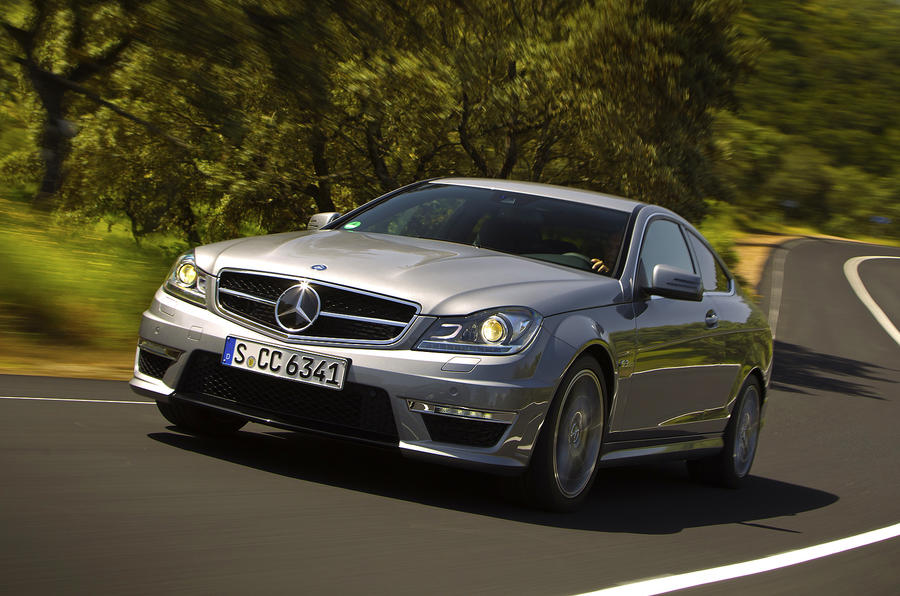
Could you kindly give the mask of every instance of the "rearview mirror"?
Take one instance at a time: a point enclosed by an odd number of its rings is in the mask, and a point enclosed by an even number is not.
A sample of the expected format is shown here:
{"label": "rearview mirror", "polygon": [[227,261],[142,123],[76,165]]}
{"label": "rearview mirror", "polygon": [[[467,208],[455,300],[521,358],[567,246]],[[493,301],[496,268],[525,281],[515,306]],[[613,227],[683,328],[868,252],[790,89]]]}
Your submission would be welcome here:
{"label": "rearview mirror", "polygon": [[338,212],[325,212],[323,213],[318,213],[312,216],[309,221],[307,227],[307,231],[317,231],[326,225],[338,218],[341,214]]}
{"label": "rearview mirror", "polygon": [[658,264],[653,269],[651,286],[647,291],[652,295],[658,295],[670,298],[697,301],[702,300],[703,289],[701,276],[668,265]]}

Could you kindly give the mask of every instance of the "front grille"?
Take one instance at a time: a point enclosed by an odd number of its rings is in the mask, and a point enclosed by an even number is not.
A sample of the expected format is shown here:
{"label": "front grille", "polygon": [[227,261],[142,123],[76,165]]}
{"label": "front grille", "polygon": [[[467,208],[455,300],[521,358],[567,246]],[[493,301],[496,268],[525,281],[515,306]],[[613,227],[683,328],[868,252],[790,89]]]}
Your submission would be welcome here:
{"label": "front grille", "polygon": [[470,420],[430,414],[422,414],[423,419],[430,436],[433,441],[477,447],[490,447],[495,445],[500,439],[509,425],[501,423],[476,420]]}
{"label": "front grille", "polygon": [[140,349],[138,359],[138,370],[143,374],[161,380],[174,360],[148,351],[144,349]]}
{"label": "front grille", "polygon": [[201,401],[216,403],[217,399],[230,402],[246,413],[290,425],[345,436],[395,444],[398,438],[389,396],[383,389],[348,382],[340,392],[294,381],[280,379],[221,365],[221,355],[197,350],[191,356],[177,390]]}
{"label": "front grille", "polygon": [[[271,333],[280,338],[369,343],[391,343],[401,336],[418,312],[418,308],[415,304],[387,297],[376,296],[350,288],[314,281],[242,271],[225,270],[220,274],[217,293],[218,303],[222,310]],[[319,296],[322,308],[319,316],[311,326],[301,331],[288,333],[276,322],[275,303],[287,289],[302,282],[307,281],[309,285]]]}

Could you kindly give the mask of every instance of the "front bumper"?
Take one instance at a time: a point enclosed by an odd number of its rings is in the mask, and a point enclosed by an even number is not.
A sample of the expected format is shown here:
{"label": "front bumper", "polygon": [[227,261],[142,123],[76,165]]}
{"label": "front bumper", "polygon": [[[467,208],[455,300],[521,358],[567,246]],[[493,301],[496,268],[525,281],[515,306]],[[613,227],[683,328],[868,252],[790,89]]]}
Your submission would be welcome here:
{"label": "front bumper", "polygon": [[[134,390],[159,400],[182,399],[242,414],[255,421],[285,428],[294,428],[345,436],[338,428],[307,425],[295,418],[224,399],[195,394],[197,383],[189,382],[199,358],[221,357],[227,335],[284,347],[316,352],[350,360],[345,387],[374,388],[386,395],[395,430],[391,439],[405,454],[469,466],[516,470],[526,466],[564,366],[571,357],[571,347],[553,338],[546,325],[525,351],[509,356],[479,356],[477,364],[458,355],[411,350],[413,343],[434,319],[424,316],[391,348],[365,348],[334,344],[318,345],[285,343],[221,317],[214,312],[177,299],[159,289],[142,320],[140,334],[145,346],[137,351],[131,385]],[[459,409],[495,413],[500,422],[476,421],[481,425],[503,425],[495,444],[481,446],[435,440],[436,428],[447,424],[435,424],[435,415],[451,419],[450,425],[475,420],[427,411],[428,405],[442,406],[445,412]],[[271,378],[252,372],[241,372],[263,383]],[[384,434],[374,438],[362,434],[351,437],[384,441]],[[166,363],[161,369],[147,364],[153,361]],[[327,400],[334,390],[321,389],[328,394],[318,398]],[[558,371],[551,365],[554,361],[561,363]],[[290,381],[278,381],[292,385],[307,385]]]}

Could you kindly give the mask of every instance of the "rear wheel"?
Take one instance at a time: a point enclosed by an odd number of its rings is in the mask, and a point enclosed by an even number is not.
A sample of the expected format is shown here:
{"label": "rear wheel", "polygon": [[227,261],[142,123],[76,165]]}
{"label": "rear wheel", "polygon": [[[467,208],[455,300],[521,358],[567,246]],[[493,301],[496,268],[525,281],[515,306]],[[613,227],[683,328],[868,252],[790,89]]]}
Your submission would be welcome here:
{"label": "rear wheel", "polygon": [[169,422],[182,429],[200,434],[217,435],[229,434],[237,431],[246,424],[247,420],[242,417],[194,405],[189,403],[174,400],[167,403],[159,401],[156,402],[160,412]]}
{"label": "rear wheel", "polygon": [[605,385],[602,371],[596,361],[587,355],[577,360],[564,375],[540,434],[533,457],[525,478],[527,490],[534,504],[546,509],[557,511],[574,511],[585,501],[593,483],[603,438],[605,419]]}
{"label": "rear wheel", "polygon": [[742,389],[725,432],[723,449],[719,454],[705,459],[687,461],[689,472],[693,478],[700,481],[730,488],[738,488],[744,478],[748,475],[754,459],[758,442],[761,398],[758,382],[754,379],[749,379]]}

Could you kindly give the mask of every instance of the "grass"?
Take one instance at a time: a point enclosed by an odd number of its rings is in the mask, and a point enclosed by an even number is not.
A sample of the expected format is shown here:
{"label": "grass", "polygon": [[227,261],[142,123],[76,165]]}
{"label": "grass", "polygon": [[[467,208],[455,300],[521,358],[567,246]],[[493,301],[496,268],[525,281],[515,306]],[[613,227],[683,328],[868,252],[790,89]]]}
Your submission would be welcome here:
{"label": "grass", "polygon": [[141,315],[171,265],[171,254],[158,246],[137,247],[124,227],[99,224],[86,226],[68,225],[46,214],[34,212],[12,192],[0,193],[0,259],[4,273],[4,282],[0,287],[0,369],[4,372],[44,372],[55,363],[84,361],[86,366],[108,367],[111,358],[129,370]]}

